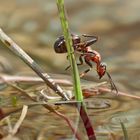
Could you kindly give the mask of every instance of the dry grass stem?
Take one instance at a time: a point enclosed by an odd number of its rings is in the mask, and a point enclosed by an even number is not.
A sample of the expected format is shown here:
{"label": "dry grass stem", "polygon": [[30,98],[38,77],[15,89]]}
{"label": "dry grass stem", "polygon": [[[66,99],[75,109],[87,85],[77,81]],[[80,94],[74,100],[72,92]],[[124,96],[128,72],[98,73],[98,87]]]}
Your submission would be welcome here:
{"label": "dry grass stem", "polygon": [[[4,81],[9,82],[19,82],[32,83],[32,82],[35,83],[44,83],[44,82],[40,77],[32,76],[19,76],[5,75],[0,75],[0,83],[3,83]],[[68,80],[64,79],[54,79],[54,81],[58,84],[65,86],[72,86],[72,82]]]}
{"label": "dry grass stem", "polygon": [[28,106],[26,105],[24,105],[22,111],[21,115],[19,119],[12,130],[11,135],[15,135],[17,132],[23,121],[26,116],[28,108]]}
{"label": "dry grass stem", "polygon": [[22,123],[26,116],[28,110],[28,106],[26,105],[24,105],[22,111],[21,115],[19,119],[13,128],[11,126],[11,122],[10,124],[9,120],[7,120],[9,128],[8,126],[9,130],[9,132],[8,136],[5,137],[1,140],[18,140],[18,138],[14,136],[18,131],[18,130],[20,127]]}
{"label": "dry grass stem", "polygon": [[42,78],[48,87],[50,87],[53,91],[54,89],[55,93],[62,97],[65,100],[69,100],[69,99],[66,94],[61,87],[57,84],[55,82],[48,74],[44,72],[44,71],[30,56],[20,47],[7,35],[5,34],[1,28],[0,29],[0,42],[2,42],[4,47],[8,48],[9,49],[17,56],[22,60],[35,72],[36,72],[36,74]]}

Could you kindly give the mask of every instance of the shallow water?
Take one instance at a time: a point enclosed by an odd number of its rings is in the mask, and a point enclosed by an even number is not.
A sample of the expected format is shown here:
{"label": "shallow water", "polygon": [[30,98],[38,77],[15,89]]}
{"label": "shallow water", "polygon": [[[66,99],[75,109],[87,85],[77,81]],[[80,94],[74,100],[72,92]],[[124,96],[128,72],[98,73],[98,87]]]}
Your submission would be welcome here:
{"label": "shallow water", "polygon": [[[140,8],[140,4],[139,0],[132,1],[128,0],[121,1],[115,0],[97,0],[91,1],[92,0],[83,1],[85,0],[77,1],[72,0],[66,2],[66,7],[68,11],[69,22],[72,32],[79,34],[79,35],[85,33],[99,36],[99,41],[92,47],[101,53],[102,59],[107,65],[107,69],[110,73],[118,89],[129,94],[140,96],[139,94],[140,88],[140,46],[140,30],[139,32],[140,24],[139,18]],[[65,79],[65,76],[60,74],[70,74],[70,71],[63,71],[68,64],[66,59],[66,55],[55,54],[52,46],[55,40],[61,33],[60,23],[57,12],[55,1],[48,0],[47,2],[43,0],[37,1],[39,0],[30,1],[26,0],[12,1],[9,0],[0,2],[0,25],[3,29],[8,34],[30,55],[48,72],[53,73],[59,73],[51,76]],[[96,129],[97,139],[103,140],[107,140],[111,137],[115,140],[119,140],[123,139],[123,135],[120,123],[121,120],[126,127],[130,140],[140,140],[140,122],[139,100],[134,99],[122,96],[116,96],[109,93],[106,94],[95,96],[86,100],[89,114],[92,122]],[[24,140],[36,139],[42,136],[47,138],[47,140],[67,140],[72,139],[72,133],[65,122],[57,116],[52,113],[50,113],[40,106],[29,108],[28,114],[17,136]],[[1,74],[20,75],[32,75],[33,73],[26,65],[9,51],[0,46],[0,68]],[[8,87],[3,87],[1,86],[0,96],[1,100],[0,105],[8,109],[13,109],[11,98],[17,95],[19,105],[31,103],[31,101],[18,93],[14,90]],[[59,110],[71,118],[77,124],[78,115],[76,110],[73,106],[67,105],[62,105]],[[106,81],[108,77],[104,77],[102,80],[98,80],[95,71],[92,71],[84,77],[89,83],[83,81],[82,84],[87,87],[91,84],[90,88],[96,84],[96,82]],[[44,88],[44,84],[32,86],[26,84],[26,86],[21,85],[32,95],[34,95],[36,90]],[[79,123],[80,133],[84,140],[86,138],[85,131],[83,130],[82,123]],[[19,116],[20,112],[11,115],[13,124]],[[81,73],[88,66],[84,65],[78,68]],[[6,133],[3,129],[0,128],[0,133]],[[68,76],[66,79],[71,79]],[[9,7],[8,9],[4,7]]]}

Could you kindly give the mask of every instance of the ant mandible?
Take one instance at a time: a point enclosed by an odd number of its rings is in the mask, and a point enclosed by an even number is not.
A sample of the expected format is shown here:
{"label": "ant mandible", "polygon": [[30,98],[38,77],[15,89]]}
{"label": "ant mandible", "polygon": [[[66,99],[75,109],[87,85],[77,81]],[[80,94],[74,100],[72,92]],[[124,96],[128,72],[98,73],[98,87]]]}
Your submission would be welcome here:
{"label": "ant mandible", "polygon": [[[97,51],[93,50],[92,50],[90,46],[96,42],[97,42],[98,38],[97,36],[93,36],[84,34],[81,36],[91,38],[91,39],[86,41],[82,41],[80,37],[79,36],[75,34],[71,34],[72,38],[73,47],[75,52],[80,53],[79,60],[81,62],[76,65],[82,65],[83,63],[83,57],[85,62],[90,68],[89,68],[82,73],[81,72],[80,77],[82,77],[93,68],[92,62],[94,62],[96,65],[96,70],[100,80],[105,74],[106,73],[109,79],[111,87],[111,90],[115,90],[117,94],[118,92],[118,91],[110,75],[107,71],[106,68],[106,64],[101,62],[101,56]],[[54,49],[56,53],[66,53],[67,51],[66,45],[64,37],[65,36],[61,36],[55,41],[54,45]],[[69,65],[65,70],[69,69],[70,67]]]}

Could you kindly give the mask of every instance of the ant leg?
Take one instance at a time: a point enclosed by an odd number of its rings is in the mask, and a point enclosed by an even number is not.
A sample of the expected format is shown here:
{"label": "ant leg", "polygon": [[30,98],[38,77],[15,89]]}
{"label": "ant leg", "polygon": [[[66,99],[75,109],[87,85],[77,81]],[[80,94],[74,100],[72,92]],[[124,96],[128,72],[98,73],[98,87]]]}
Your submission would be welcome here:
{"label": "ant leg", "polygon": [[79,57],[79,60],[81,62],[76,65],[83,65],[83,58],[82,60],[83,55],[82,53]]}
{"label": "ant leg", "polygon": [[98,39],[98,37],[93,35],[82,34],[83,37],[90,37]]}
{"label": "ant leg", "polygon": [[[70,65],[66,67],[65,70],[67,70],[72,66]],[[67,54],[67,59],[68,61],[68,57],[69,57]]]}
{"label": "ant leg", "polygon": [[89,72],[92,68],[90,68],[84,71],[84,72],[80,74],[80,78],[83,78],[81,77],[85,76],[85,74]]}
{"label": "ant leg", "polygon": [[90,66],[90,68],[84,71],[84,72],[80,74],[80,77],[82,77],[91,70],[93,66],[92,65],[90,61],[88,61],[85,57],[85,63]]}
{"label": "ant leg", "polygon": [[[79,57],[79,60],[81,62],[76,65],[83,65],[83,60],[82,59],[83,55],[82,53]],[[66,67],[65,70],[68,70],[71,66],[70,65]]]}
{"label": "ant leg", "polygon": [[91,67],[92,68],[93,67],[91,62],[90,61],[85,58],[87,57],[83,58],[85,59],[85,63]]}
{"label": "ant leg", "polygon": [[[70,67],[70,65],[66,67],[65,70],[68,70]],[[67,58],[68,61],[68,54],[66,58]]]}
{"label": "ant leg", "polygon": [[[71,66],[70,65],[66,67],[65,70],[68,70]],[[68,61],[69,55],[67,55],[66,59],[67,58]],[[74,54],[74,52],[70,52],[73,54]]]}
{"label": "ant leg", "polygon": [[86,43],[85,47],[87,47],[93,44],[98,41],[98,37],[96,36],[88,35],[84,34],[81,36],[93,38],[90,40],[86,41]]}
{"label": "ant leg", "polygon": [[111,77],[109,73],[107,72],[106,72],[109,79],[109,80],[111,87],[111,91],[114,90],[116,91],[116,94],[118,94],[118,90]]}
{"label": "ant leg", "polygon": [[67,70],[72,66],[70,65],[66,67],[65,70]]}

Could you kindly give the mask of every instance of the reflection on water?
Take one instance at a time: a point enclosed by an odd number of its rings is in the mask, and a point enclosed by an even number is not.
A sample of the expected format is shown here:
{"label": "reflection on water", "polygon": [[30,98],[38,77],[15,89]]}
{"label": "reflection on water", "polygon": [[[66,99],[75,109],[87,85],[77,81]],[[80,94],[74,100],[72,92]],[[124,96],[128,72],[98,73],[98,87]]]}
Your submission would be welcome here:
{"label": "reflection on water", "polygon": [[[70,25],[72,32],[79,34],[79,35],[84,33],[99,36],[99,40],[92,48],[101,53],[103,61],[107,63],[107,69],[111,74],[114,81],[120,91],[122,91],[139,96],[140,86],[140,56],[140,39],[139,35],[140,23],[139,18],[140,8],[140,4],[139,0],[129,0],[125,1],[111,0],[93,0],[95,1],[87,0],[88,1],[83,0],[79,1],[72,0],[70,1],[66,1],[66,9],[67,7]],[[70,73],[70,71],[63,71],[68,64],[66,59],[66,55],[55,54],[52,46],[56,38],[61,34],[60,25],[55,4],[54,1],[49,0],[45,1],[43,0],[37,1],[39,0],[30,1],[26,0],[12,1],[9,0],[5,1],[1,1],[0,8],[0,26],[27,52],[48,72],[55,73]],[[96,129],[97,139],[101,140],[116,139],[123,139],[123,135],[120,122],[121,120],[126,127],[129,135],[129,140],[140,140],[140,114],[139,109],[140,105],[139,100],[133,99],[126,97],[116,96],[109,93],[105,95],[100,95],[85,100],[91,120]],[[65,121],[62,120],[57,116],[47,111],[40,106],[29,108],[28,114],[18,134],[22,140],[35,139],[45,137],[49,140],[69,140],[72,138],[72,134]],[[27,75],[32,72],[25,64],[16,57],[12,55],[10,51],[6,50],[0,46],[0,72],[6,74]],[[16,91],[0,83],[0,105],[7,109],[13,109],[12,105],[11,96],[18,96],[18,106],[24,104],[31,103],[31,101]],[[68,116],[77,124],[78,120],[77,121],[78,115],[76,110],[73,106],[67,105],[63,105],[58,109]],[[90,84],[90,88],[95,85],[95,81],[99,82],[107,80],[107,76],[99,81],[94,70],[93,70],[84,78],[88,80],[88,84],[85,80],[82,84],[88,87]],[[26,89],[32,96],[36,96],[36,92],[45,85],[26,85]],[[80,119],[79,125],[81,137],[86,140],[85,133]],[[15,118],[19,118],[20,113],[16,113],[11,116],[15,123]],[[51,75],[54,77],[67,79],[71,79],[62,75]],[[79,67],[79,72],[85,70],[86,65]],[[0,133],[6,133],[1,127],[0,129]],[[1,125],[6,127],[6,124],[0,124]]]}
{"label": "reflection on water", "polygon": [[[134,100],[130,98],[118,96],[108,93],[109,94],[100,95],[85,99],[85,102],[88,109],[88,113],[93,124],[96,129],[96,131],[97,139],[104,140],[110,139],[108,138],[111,137],[119,138],[123,139],[123,134],[120,122],[123,122],[125,126],[130,137],[130,140],[135,140],[132,138],[136,138],[136,140],[139,138],[140,132],[139,134],[140,123],[137,123],[140,121],[140,117],[139,106],[140,108],[139,100]],[[37,106],[29,109],[28,114],[21,128],[22,131],[19,131],[18,135],[24,140],[26,140],[25,139],[24,135],[28,135],[28,139],[33,139],[37,137],[46,137],[51,140],[51,139],[64,140],[71,139],[73,134],[72,133],[70,129],[68,128],[67,123],[56,115],[48,111],[42,107],[41,106]],[[31,104],[32,102],[26,97],[22,94],[22,95],[16,91],[10,88],[5,88],[5,91],[1,91],[1,99],[5,101],[0,103],[2,107],[7,109],[8,110],[13,109],[11,98],[12,96],[16,96],[18,100],[17,103],[18,107],[22,105],[23,104]],[[58,111],[59,111],[68,116],[74,122],[75,126],[78,125],[80,130],[80,134],[85,140],[87,139],[82,125],[81,120],[77,119],[79,118],[78,112],[77,112],[75,107],[71,105],[59,105],[59,107]],[[46,85],[35,85],[26,89],[31,96],[35,97],[34,93],[39,94],[40,86],[43,88]],[[20,112],[16,113],[14,113],[11,117],[11,119],[18,118],[20,114]],[[8,96],[6,95],[10,95],[10,99]],[[25,87],[24,85],[21,87]],[[1,131],[3,132],[2,128]]]}

